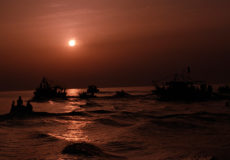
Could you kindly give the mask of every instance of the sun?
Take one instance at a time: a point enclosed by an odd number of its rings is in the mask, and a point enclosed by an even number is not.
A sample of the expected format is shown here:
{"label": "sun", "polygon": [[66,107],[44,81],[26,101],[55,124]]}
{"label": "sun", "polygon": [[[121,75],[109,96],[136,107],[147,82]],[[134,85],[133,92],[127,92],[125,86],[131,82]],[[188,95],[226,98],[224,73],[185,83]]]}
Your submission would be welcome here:
{"label": "sun", "polygon": [[74,47],[76,44],[76,42],[73,38],[71,41],[70,39],[68,43],[70,47]]}

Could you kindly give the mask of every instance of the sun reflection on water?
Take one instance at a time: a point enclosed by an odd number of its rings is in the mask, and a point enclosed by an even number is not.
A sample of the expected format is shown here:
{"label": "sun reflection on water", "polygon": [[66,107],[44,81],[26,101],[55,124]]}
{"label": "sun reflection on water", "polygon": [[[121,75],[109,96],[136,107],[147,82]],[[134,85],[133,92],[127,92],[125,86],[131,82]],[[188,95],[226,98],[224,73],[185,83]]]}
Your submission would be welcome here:
{"label": "sun reflection on water", "polygon": [[73,100],[65,101],[53,101],[51,100],[47,102],[49,103],[43,103],[41,104],[37,103],[35,107],[36,107],[35,110],[39,112],[42,111],[53,113],[66,113],[76,111],[74,112],[85,111],[85,108],[81,106],[85,106],[87,103],[87,101],[86,100],[82,100],[73,98]]}
{"label": "sun reflection on water", "polygon": [[80,96],[78,95],[84,91],[86,90],[83,89],[67,89],[66,93],[67,91],[67,96]]}
{"label": "sun reflection on water", "polygon": [[64,128],[66,129],[61,130],[57,133],[50,133],[48,134],[58,139],[60,139],[73,142],[77,142],[82,141],[86,142],[90,140],[89,139],[88,136],[84,133],[83,128],[86,127],[87,124],[92,123],[89,121],[68,121],[68,126]]}

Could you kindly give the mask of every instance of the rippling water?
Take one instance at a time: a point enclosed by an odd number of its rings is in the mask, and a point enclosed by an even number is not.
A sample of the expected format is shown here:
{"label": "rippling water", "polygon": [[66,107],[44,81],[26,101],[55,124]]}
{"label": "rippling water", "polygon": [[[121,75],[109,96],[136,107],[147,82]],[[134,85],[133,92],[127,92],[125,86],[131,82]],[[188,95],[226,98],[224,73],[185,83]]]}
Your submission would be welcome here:
{"label": "rippling water", "polygon": [[[83,113],[78,115],[73,115],[47,116],[23,119],[16,119],[0,121],[0,159],[25,160],[29,159],[38,160],[44,159],[49,160],[60,159],[58,160],[85,159],[131,159],[146,160],[150,159],[155,160],[210,160],[216,158],[222,160],[230,160],[230,140],[230,108],[225,107],[225,101],[202,102],[190,104],[157,102],[152,96],[148,95],[151,91],[152,87],[128,87],[123,89],[134,95],[147,95],[131,98],[107,98],[122,88],[102,88],[100,93],[97,98],[89,100],[81,100],[76,98],[66,101],[51,101],[44,103],[33,103],[34,110],[38,112],[61,113],[66,113],[74,111]],[[12,100],[17,98],[20,94],[26,101],[32,97],[32,91],[22,91],[18,92],[0,92],[0,115],[9,112]],[[66,154],[63,150],[67,147],[71,147],[73,143],[79,152],[72,154]],[[68,89],[68,95],[75,96],[85,89]]]}

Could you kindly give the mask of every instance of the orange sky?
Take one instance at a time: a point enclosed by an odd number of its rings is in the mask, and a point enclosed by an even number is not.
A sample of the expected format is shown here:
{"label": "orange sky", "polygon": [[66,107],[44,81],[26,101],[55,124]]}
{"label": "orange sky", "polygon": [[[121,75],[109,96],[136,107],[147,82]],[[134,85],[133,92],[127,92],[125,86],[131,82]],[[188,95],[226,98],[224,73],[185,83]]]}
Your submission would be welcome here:
{"label": "orange sky", "polygon": [[[63,84],[67,87],[85,87],[89,84],[93,83],[102,86],[144,85],[151,84],[152,79],[160,79],[175,72],[180,71],[185,68],[188,64],[192,66],[193,71],[196,78],[219,82],[230,81],[230,66],[229,62],[230,56],[230,50],[229,46],[230,38],[230,12],[229,8],[230,4],[229,0],[195,0],[191,1],[179,0],[118,0],[114,1],[104,0],[41,0],[37,1],[27,0],[0,0],[0,53],[1,57],[0,62],[0,89],[28,89],[36,87],[42,76],[45,76]],[[73,48],[67,47],[68,41],[74,37],[80,45]]]}

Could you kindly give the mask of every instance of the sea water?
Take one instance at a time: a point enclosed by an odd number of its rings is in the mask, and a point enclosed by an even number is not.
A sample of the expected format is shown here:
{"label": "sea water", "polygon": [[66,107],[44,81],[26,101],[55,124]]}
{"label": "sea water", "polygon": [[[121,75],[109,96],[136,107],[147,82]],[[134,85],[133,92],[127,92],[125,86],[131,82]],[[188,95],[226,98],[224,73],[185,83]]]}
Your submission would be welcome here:
{"label": "sea water", "polygon": [[[150,160],[230,160],[230,108],[225,106],[225,101],[212,101],[191,103],[159,102],[151,94],[152,87],[124,87],[122,88],[101,88],[96,98],[85,100],[74,98],[64,101],[51,101],[40,103],[32,103],[35,112],[61,113],[78,112],[82,114],[75,115],[49,116],[19,119],[18,118],[0,121],[0,160],[55,160],[109,159]],[[33,91],[11,91],[11,92],[0,92],[0,114],[5,114],[9,112],[11,106],[12,100],[17,100],[17,96],[22,96],[25,104],[33,95]],[[81,149],[75,154],[63,154],[64,148],[72,144],[78,144]],[[137,95],[129,98],[112,98],[116,91],[120,91],[122,89],[133,95]],[[67,92],[69,96],[77,96],[86,89],[69,89]]]}

